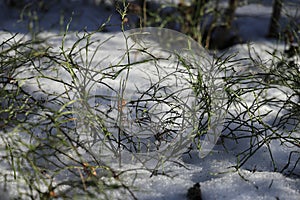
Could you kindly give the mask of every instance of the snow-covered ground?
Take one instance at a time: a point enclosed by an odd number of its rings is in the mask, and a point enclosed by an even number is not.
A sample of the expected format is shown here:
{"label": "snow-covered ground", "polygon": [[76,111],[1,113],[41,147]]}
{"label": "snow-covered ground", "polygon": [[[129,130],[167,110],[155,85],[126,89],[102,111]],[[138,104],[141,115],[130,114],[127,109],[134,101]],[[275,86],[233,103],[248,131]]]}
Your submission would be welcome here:
{"label": "snow-covered ground", "polygon": [[[202,156],[195,150],[176,157],[171,157],[163,161],[156,174],[143,169],[143,167],[153,167],[161,156],[173,154],[186,150],[184,145],[189,136],[185,136],[183,141],[177,138],[174,144],[179,144],[182,149],[178,150],[173,146],[167,146],[165,151],[155,150],[156,146],[150,148],[152,152],[148,153],[154,158],[150,159],[123,152],[122,156],[111,153],[120,153],[111,146],[101,147],[105,154],[110,153],[107,158],[101,158],[97,155],[99,138],[93,137],[95,145],[90,148],[99,159],[108,162],[112,169],[123,171],[129,170],[120,177],[132,190],[138,199],[168,199],[176,200],[186,199],[187,191],[196,183],[200,183],[201,192],[203,200],[224,199],[296,199],[300,199],[300,185],[299,146],[290,146],[283,144],[278,140],[274,140],[254,150],[257,150],[242,167],[236,170],[238,160],[236,155],[247,149],[249,145],[262,140],[273,134],[270,130],[275,130],[279,133],[284,133],[285,129],[276,128],[263,132],[256,138],[236,140],[221,136],[209,155]],[[89,61],[85,61],[86,55],[77,56],[78,61],[95,71],[89,75],[96,80],[102,78],[93,75],[99,65],[117,64],[124,51],[124,39],[120,29],[120,16],[108,7],[101,7],[76,1],[63,1],[58,5],[49,4],[49,9],[37,21],[29,19],[20,22],[17,8],[8,10],[1,1],[0,26],[1,31],[0,36],[1,43],[15,33],[19,33],[16,38],[26,40],[32,36],[30,26],[35,23],[39,23],[39,28],[44,31],[38,37],[48,38],[47,44],[52,47],[51,52],[60,52],[65,26],[73,12],[72,22],[64,44],[66,49],[70,49],[83,34],[82,32],[77,35],[71,32],[85,30],[92,31],[98,28],[111,14],[111,21],[103,33],[96,33],[91,36],[91,41],[97,42],[89,46]],[[237,55],[232,58],[233,68],[236,74],[265,72],[247,59],[251,53],[253,59],[268,66],[274,58],[269,52],[286,50],[284,44],[271,39],[266,39],[270,14],[272,9],[270,1],[265,1],[246,2],[238,8],[236,22],[239,28],[239,36],[250,43],[239,44],[216,54]],[[178,75],[180,81],[174,86],[169,81],[176,81],[168,76],[168,72],[174,74],[181,70],[180,66],[174,71],[167,69],[170,63],[164,63],[165,69],[156,68],[152,71],[147,64],[139,63],[146,68],[128,77],[123,73],[117,78],[106,82],[110,87],[109,94],[119,90],[122,82],[122,78],[128,80],[129,89],[121,99],[126,101],[142,89],[140,85],[147,86],[159,81],[168,92],[157,94],[164,95],[175,92],[181,100],[184,93],[180,90],[186,83],[187,77]],[[42,88],[49,92],[61,93],[66,89],[56,82],[49,80],[41,80],[39,87],[33,78],[21,84],[25,89],[40,98],[40,92],[33,92]],[[259,131],[266,124],[271,125],[278,118],[277,113],[283,114],[277,108],[271,105],[264,105],[254,112],[262,116],[267,113],[266,117],[262,117],[262,121],[257,120],[253,125],[254,129]],[[264,91],[264,97],[256,97],[258,101],[264,98],[285,98],[290,91],[282,86]],[[157,111],[173,109],[160,104],[150,104],[145,105],[145,109],[153,108],[157,116],[163,116],[157,121],[153,120],[151,126],[155,129],[164,117],[170,117]],[[232,130],[236,136],[241,136],[249,134],[249,126],[233,127],[239,125],[234,123],[222,133],[228,136]],[[98,109],[108,111],[112,107],[119,111],[123,106],[123,102],[99,101],[104,105]],[[248,120],[252,114],[245,116],[239,116],[239,112],[245,112],[246,107],[236,107],[232,106],[228,109],[232,113],[236,113],[237,119]],[[3,183],[6,178],[12,180],[13,175],[6,162],[1,162],[1,174],[11,174],[0,178]],[[50,75],[56,74],[67,83],[72,83],[72,77],[65,71],[49,71]],[[245,105],[251,106],[255,96],[255,92],[242,96]],[[0,199],[12,197],[20,192],[9,189],[0,194]],[[111,195],[116,199],[131,199],[130,194],[116,193]],[[20,79],[34,75],[29,70],[18,75]],[[291,136],[300,142],[299,124],[296,130]],[[181,121],[180,127],[183,132],[191,129]],[[213,60],[212,56],[205,52],[203,48],[199,47],[200,51],[204,52],[208,60]],[[190,103],[193,99],[188,90],[188,98],[182,101]],[[155,76],[156,72],[167,79],[159,80]],[[101,45],[104,40],[117,35],[111,42],[105,42]],[[296,13],[297,8],[288,7],[291,13]],[[173,99],[167,106],[181,102]],[[141,61],[141,58],[132,56],[132,61]],[[113,67],[103,72],[113,74]],[[177,112],[188,108],[184,107],[176,107]],[[57,176],[63,180],[69,174]],[[115,113],[111,112],[110,118],[116,117]],[[130,124],[130,130],[138,130]],[[157,145],[155,138],[151,138],[153,143]],[[1,151],[5,148],[5,144],[1,144]],[[15,182],[7,187],[14,188]],[[47,105],[54,109],[59,109],[52,105]],[[35,129],[36,134],[44,134]],[[131,117],[129,111],[126,120]],[[94,52],[99,52],[91,59]],[[238,158],[244,160],[243,154]],[[10,34],[3,30],[10,30]],[[167,44],[162,48],[168,48]],[[146,80],[148,74],[150,80]],[[291,122],[290,127],[294,128]],[[231,65],[230,61],[226,65]],[[99,91],[95,89],[95,94]],[[172,148],[177,150],[172,152]],[[1,152],[1,157],[5,154]],[[298,5],[300,10],[300,1]]]}

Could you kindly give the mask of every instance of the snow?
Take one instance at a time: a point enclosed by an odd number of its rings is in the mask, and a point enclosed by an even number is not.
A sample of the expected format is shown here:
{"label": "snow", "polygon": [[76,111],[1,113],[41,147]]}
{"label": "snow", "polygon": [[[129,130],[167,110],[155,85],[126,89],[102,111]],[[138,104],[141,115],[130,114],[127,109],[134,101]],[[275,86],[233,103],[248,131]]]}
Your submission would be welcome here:
{"label": "snow", "polygon": [[[100,160],[110,163],[113,169],[120,170],[140,169],[130,171],[121,176],[127,185],[131,186],[137,198],[142,200],[163,199],[175,200],[186,199],[187,190],[197,182],[201,184],[202,199],[206,200],[222,199],[226,200],[237,199],[245,200],[250,199],[279,199],[300,200],[300,195],[299,160],[299,147],[283,145],[278,141],[269,142],[269,147],[263,146],[247,161],[243,167],[237,170],[235,167],[238,161],[236,156],[253,142],[246,138],[236,141],[222,136],[212,143],[216,144],[211,151],[202,154],[195,150],[183,154],[189,139],[190,135],[186,135],[181,143],[173,143],[181,145],[182,149],[178,150],[176,146],[169,145],[165,147],[164,151],[155,151],[156,146],[151,147],[151,152],[144,152],[140,155],[125,153],[120,154],[116,149],[117,159],[110,151],[111,146],[100,147],[96,145],[90,148],[96,152],[104,151],[103,155],[108,154],[106,159],[94,153]],[[112,13],[110,26],[105,29],[105,33],[94,33],[92,40],[99,42],[90,46],[91,55],[96,49],[98,44],[109,38],[114,37],[111,43],[104,43],[92,61],[83,63],[94,70],[101,64],[118,62],[124,51],[124,41],[120,32],[120,18],[117,13],[106,8],[96,7],[90,4],[86,5],[79,1],[74,1],[69,7],[65,2],[61,5],[53,5],[40,20],[40,26],[43,32],[38,35],[44,38],[48,38],[47,44],[53,47],[52,51],[60,51],[63,36],[61,34],[72,12],[74,12],[70,28],[70,33],[66,36],[65,45],[66,49],[70,48],[84,33],[77,34],[72,32],[85,29],[89,31],[97,29],[106,19]],[[228,55],[238,53],[233,59],[240,60],[237,64],[233,66],[237,74],[245,72],[257,73],[258,67],[241,59],[249,57],[249,46],[254,60],[261,59],[267,65],[272,57],[269,53],[275,49],[284,50],[285,46],[273,40],[265,38],[272,8],[269,0],[265,4],[253,3],[239,7],[236,22],[239,26],[239,32],[245,41],[251,41],[251,44],[238,44],[224,51]],[[26,23],[16,22],[18,17],[15,10],[11,12],[5,9],[5,5],[2,1],[0,5],[1,12],[0,29],[20,34],[15,39],[27,40],[31,36]],[[38,98],[43,98],[39,92],[35,92],[42,88],[47,91],[61,93],[66,89],[56,82],[44,79],[37,85],[37,79],[28,80],[25,78],[38,75],[29,70],[25,73],[21,73],[18,78],[23,79],[22,86]],[[128,101],[135,97],[133,93],[137,91],[137,84],[143,84],[147,88],[147,75],[151,74],[152,82],[159,81],[153,77],[156,71],[147,66],[143,70],[138,69],[128,78],[129,82],[128,89],[124,99]],[[276,119],[277,110],[271,105],[265,105],[258,110],[262,115],[271,111],[270,115],[262,120],[270,123]],[[279,89],[271,89],[266,92],[266,97],[284,99],[290,91],[283,87]],[[147,170],[160,163],[159,156],[167,156],[173,153],[177,155],[173,158],[163,161],[163,167],[159,168],[157,175]],[[108,80],[108,85],[118,91],[122,80],[126,78],[126,73],[113,80]],[[14,183],[11,184],[11,190],[5,191],[0,189],[1,199],[18,194],[19,191],[14,191]],[[65,70],[54,72],[48,71],[49,75],[57,73],[66,82],[72,82],[70,75]],[[13,174],[6,162],[1,162],[2,174]],[[57,14],[57,10],[62,10],[60,6],[66,8],[62,24],[58,26],[60,19]],[[108,101],[101,109],[108,110],[109,105],[118,110],[117,102]],[[129,195],[120,193],[113,194],[115,199],[131,199]],[[234,134],[247,135],[250,127],[243,127]],[[12,36],[6,32],[0,32],[1,42]],[[253,96],[242,96],[249,107],[253,100]],[[269,148],[272,150],[272,155],[278,170],[285,169],[284,171],[273,171],[275,167],[270,156]],[[257,138],[257,142],[274,133],[268,132]],[[230,110],[237,113],[247,109],[231,107]],[[171,108],[163,105],[155,109],[165,111]],[[171,70],[161,69],[160,74],[166,76]],[[47,106],[55,110],[60,109],[57,105],[50,104]],[[62,179],[72,175],[66,173],[58,177]],[[170,81],[174,81],[171,76],[164,84],[171,85]],[[43,129],[39,130],[32,130],[37,134],[43,134]],[[220,127],[216,127],[217,137],[221,134]],[[288,171],[295,167],[292,175],[288,176]],[[214,59],[208,53],[204,55],[210,59]],[[294,136],[300,138],[300,132],[296,132]],[[4,151],[5,145],[1,143],[1,151]],[[152,127],[159,127],[159,120]],[[254,124],[259,131],[261,124]],[[47,166],[47,160],[39,161]],[[185,100],[186,102],[193,101],[192,97]],[[137,127],[130,126],[131,130],[137,130]],[[70,151],[69,154],[75,156],[76,152]],[[132,60],[137,61],[142,58],[137,57]],[[278,133],[286,133],[278,128]],[[98,91],[105,86],[99,85]],[[90,136],[81,136],[83,140]],[[181,81],[181,86],[188,83]],[[176,88],[168,87],[174,92]],[[112,112],[111,117],[118,115]],[[127,112],[127,119],[131,117]],[[168,64],[162,62],[164,67]],[[225,113],[220,114],[225,118]],[[224,135],[230,130],[225,130]],[[81,148],[80,153],[85,153]],[[5,177],[0,177],[1,182]],[[85,55],[81,55],[84,61]],[[179,96],[187,94],[179,93]],[[186,81],[185,76],[181,79]],[[100,140],[96,138],[95,143]],[[76,58],[80,60],[80,55]],[[1,157],[4,152],[0,152]],[[289,166],[285,167],[289,161]],[[240,158],[244,157],[241,153]]]}

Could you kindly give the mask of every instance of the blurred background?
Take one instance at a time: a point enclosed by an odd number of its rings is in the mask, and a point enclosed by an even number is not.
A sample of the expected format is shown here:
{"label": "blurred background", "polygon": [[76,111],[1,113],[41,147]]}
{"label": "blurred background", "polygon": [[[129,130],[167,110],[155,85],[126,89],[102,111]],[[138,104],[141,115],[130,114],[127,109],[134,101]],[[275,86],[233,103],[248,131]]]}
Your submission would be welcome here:
{"label": "blurred background", "polygon": [[31,33],[38,33],[44,31],[64,32],[68,23],[70,23],[70,30],[75,31],[92,31],[113,32],[121,30],[121,23],[127,29],[153,26],[173,29],[187,34],[207,48],[214,49],[224,49],[238,43],[241,43],[268,38],[274,38],[293,45],[299,42],[300,6],[300,0],[191,0],[166,0],[162,1],[154,0],[62,0],[54,0],[50,1],[42,0],[2,0],[0,4],[0,29],[12,32]]}

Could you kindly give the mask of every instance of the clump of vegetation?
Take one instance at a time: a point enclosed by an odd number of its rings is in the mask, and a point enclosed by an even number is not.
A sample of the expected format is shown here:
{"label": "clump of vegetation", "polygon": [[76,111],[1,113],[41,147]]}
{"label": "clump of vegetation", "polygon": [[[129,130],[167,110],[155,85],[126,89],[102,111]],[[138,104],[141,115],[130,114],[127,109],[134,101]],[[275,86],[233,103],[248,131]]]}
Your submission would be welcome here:
{"label": "clump of vegetation", "polygon": [[[111,155],[121,156],[123,152],[139,152],[142,144],[147,148],[150,142],[154,142],[157,146],[170,143],[177,132],[168,128],[154,136],[155,141],[141,142],[138,137],[133,137],[134,133],[126,133],[118,123],[115,127],[119,132],[113,133],[107,123],[109,110],[105,112],[90,105],[91,100],[98,99],[105,101],[110,97],[103,95],[96,96],[91,89],[96,84],[104,85],[116,94],[117,110],[122,111],[125,104],[139,105],[136,112],[142,113],[139,122],[149,126],[149,118],[146,105],[155,102],[165,102],[170,97],[163,99],[153,95],[155,91],[168,89],[154,84],[148,92],[148,101],[142,98],[135,101],[127,102],[121,89],[117,91],[104,81],[116,79],[122,72],[128,72],[135,64],[154,63],[164,59],[153,55],[149,49],[137,49],[145,54],[147,59],[136,62],[118,63],[114,65],[104,65],[104,59],[96,63],[96,55],[107,41],[94,39],[94,35],[105,29],[104,25],[94,32],[69,33],[67,28],[62,38],[52,34],[47,40],[37,33],[30,37],[2,32],[4,40],[0,43],[0,101],[1,105],[0,116],[0,147],[1,165],[7,168],[0,172],[2,184],[8,190],[14,189],[16,198],[40,199],[59,198],[71,199],[80,197],[111,199],[119,192],[136,199],[132,186],[125,181],[128,172],[137,174],[146,169],[151,175],[164,174],[162,161],[150,169],[145,166],[145,160],[136,156],[137,168],[126,170],[112,162]],[[300,156],[299,120],[300,102],[299,48],[294,43],[300,42],[295,30],[291,29],[294,40],[289,40],[288,47],[285,52],[269,51],[270,60],[265,61],[249,45],[249,57],[238,60],[233,54],[216,56],[211,64],[223,73],[224,87],[228,100],[224,106],[228,111],[224,126],[222,138],[225,142],[224,147],[232,142],[245,144],[245,149],[236,153],[237,163],[234,167],[238,170],[253,159],[259,151],[265,150],[268,154],[274,170],[290,175],[299,175],[296,170],[299,166]],[[221,13],[216,7],[209,7],[211,1],[193,1],[189,6],[184,1],[179,5],[166,7],[176,9],[177,15],[158,20],[159,14],[146,9],[144,0],[142,9],[136,12],[145,15],[142,20],[143,26],[154,24],[160,20],[160,27],[170,27],[174,21],[180,21],[180,30],[209,46],[211,41],[201,37],[206,34],[211,35]],[[195,68],[198,74],[192,74],[191,64],[177,53],[177,58],[186,69],[183,73],[190,77],[191,88],[199,95],[199,105],[203,108],[199,118],[200,124],[191,141],[181,143],[164,161],[172,160],[180,149],[201,148],[199,141],[207,133],[211,108],[211,93],[199,69]],[[276,143],[280,143],[282,147],[291,149],[285,166],[278,166],[272,147]],[[232,15],[236,6],[236,1],[230,1],[233,7],[226,11],[230,13],[223,23],[231,27]],[[126,9],[130,9],[129,5],[123,2],[125,10],[121,10],[123,34],[127,21]],[[122,60],[130,61],[135,52],[127,51]],[[57,47],[50,43],[52,38],[61,40],[61,45]],[[167,118],[170,127],[176,127],[176,119]],[[166,102],[171,106],[171,111],[177,114],[173,102]],[[67,39],[70,35],[77,40],[71,42]],[[200,188],[196,184],[194,188],[198,193]],[[96,146],[97,142],[102,144],[101,149]],[[128,39],[125,33],[123,38],[127,43]],[[167,12],[163,5],[161,13]],[[239,66],[247,70],[236,70]],[[103,66],[100,71],[96,66]],[[51,90],[53,85],[57,90]],[[118,164],[122,164],[121,158]],[[151,157],[146,160],[155,159]]]}
{"label": "clump of vegetation", "polygon": [[[237,154],[237,168],[241,167],[250,160],[260,151],[268,151],[269,155],[274,171],[280,171],[291,175],[298,164],[299,160],[299,151],[297,150],[299,145],[299,115],[297,110],[299,109],[299,64],[288,65],[285,55],[279,56],[271,55],[270,60],[263,62],[259,55],[249,54],[249,68],[242,73],[233,73],[225,78],[226,79],[229,103],[236,108],[231,110],[225,124],[225,132],[229,132],[225,136],[238,143],[243,141],[247,143],[245,150]],[[284,148],[291,149],[288,161],[285,166],[277,166],[276,155],[273,154],[272,145],[276,145],[278,141]],[[240,65],[239,60],[233,60],[232,63],[236,67]],[[259,168],[259,163],[254,168]],[[242,66],[246,68],[244,61]]]}

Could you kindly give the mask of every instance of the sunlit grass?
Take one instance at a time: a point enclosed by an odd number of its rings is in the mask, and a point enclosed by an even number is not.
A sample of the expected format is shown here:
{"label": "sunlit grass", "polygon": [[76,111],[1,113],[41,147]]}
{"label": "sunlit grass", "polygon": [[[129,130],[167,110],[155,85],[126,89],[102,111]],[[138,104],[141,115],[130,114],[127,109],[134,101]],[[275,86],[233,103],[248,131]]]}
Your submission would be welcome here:
{"label": "sunlit grass", "polygon": [[[110,199],[119,192],[135,198],[132,187],[123,181],[130,170],[122,169],[122,153],[150,151],[150,145],[159,146],[157,142],[168,143],[176,132],[167,131],[159,135],[161,141],[145,141],[121,127],[123,120],[122,116],[118,116],[114,129],[118,132],[112,132],[113,117],[109,118],[106,112],[100,109],[96,109],[89,104],[92,100],[107,101],[113,93],[117,104],[116,108],[119,115],[126,104],[139,105],[138,109],[143,110],[142,114],[147,114],[147,107],[142,107],[141,100],[127,103],[124,91],[115,89],[105,80],[113,80],[136,65],[158,62],[161,58],[156,57],[146,49],[138,49],[150,58],[134,63],[130,61],[129,47],[121,60],[129,61],[124,65],[121,61],[111,66],[105,66],[105,57],[99,61],[97,55],[109,40],[95,40],[94,36],[101,32],[101,28],[94,32],[71,33],[66,29],[63,36],[52,36],[62,42],[59,47],[53,45],[50,39],[44,39],[38,34],[30,38],[16,34],[3,33],[6,38],[0,45],[0,84],[1,88],[0,95],[1,108],[0,113],[1,163],[7,170],[0,171],[2,184],[9,190],[14,190],[17,198],[45,199],[58,197],[70,199],[83,197]],[[223,73],[224,89],[228,98],[224,107],[228,112],[225,120],[222,138],[224,147],[228,148],[226,141],[245,144],[245,147],[236,153],[237,162],[235,168],[242,168],[260,149],[266,149],[274,170],[290,175],[299,165],[300,156],[299,113],[300,109],[299,98],[300,88],[299,53],[290,58],[283,53],[277,54],[270,52],[270,62],[265,62],[258,56],[254,57],[251,53],[245,59],[239,59],[234,55],[216,57],[212,64]],[[164,174],[163,168],[165,163],[178,157],[178,152],[183,149],[188,153],[191,148],[200,149],[199,141],[207,133],[209,120],[212,114],[211,102],[212,94],[208,90],[205,78],[199,72],[196,76],[190,70],[188,61],[177,55],[180,62],[190,76],[191,87],[199,97],[199,106],[203,108],[199,120],[198,130],[191,141],[181,143],[173,152],[152,168],[146,167],[146,161],[154,159],[160,161],[160,158],[150,157],[146,159],[132,156],[137,164],[135,171],[147,170],[152,174]],[[279,147],[291,149],[285,166],[278,166],[272,148],[273,142],[280,143]],[[98,85],[104,86],[112,91],[106,96],[101,94],[97,96],[92,88]],[[234,71],[237,66],[243,65],[246,61],[250,67],[255,66],[256,71]],[[161,102],[163,99],[148,99],[145,104]],[[170,124],[176,126],[176,120],[167,119]],[[121,84],[125,89],[126,75]],[[170,103],[179,103],[183,103],[178,99]],[[148,97],[154,96],[149,89]],[[157,90],[156,84],[150,87]],[[147,126],[147,119],[142,122]]]}

